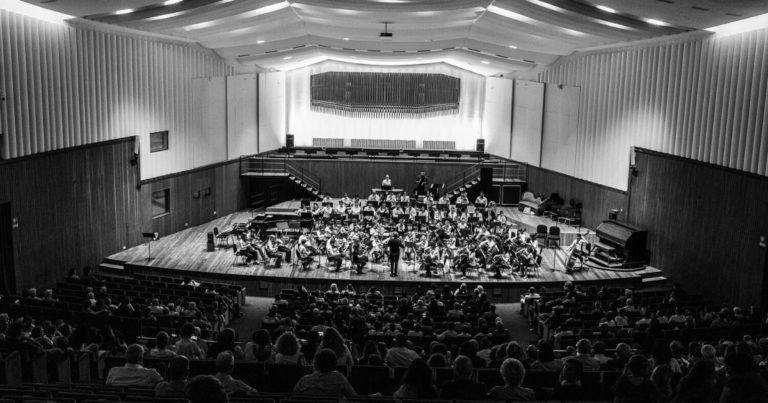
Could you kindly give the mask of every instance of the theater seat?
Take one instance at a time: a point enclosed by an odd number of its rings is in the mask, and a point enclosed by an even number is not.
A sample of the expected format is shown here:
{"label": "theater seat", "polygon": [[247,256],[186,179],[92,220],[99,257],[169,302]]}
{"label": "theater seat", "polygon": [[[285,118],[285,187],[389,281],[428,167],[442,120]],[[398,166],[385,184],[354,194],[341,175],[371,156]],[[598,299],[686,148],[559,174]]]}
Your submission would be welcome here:
{"label": "theater seat", "polygon": [[267,374],[265,388],[266,389],[271,392],[292,392],[299,379],[308,373],[309,368],[307,367],[292,365],[270,364],[267,368]]}
{"label": "theater seat", "polygon": [[385,366],[370,366],[356,365],[351,367],[349,381],[358,394],[363,395],[369,395],[375,393],[390,394],[392,388],[390,380],[390,368]]}

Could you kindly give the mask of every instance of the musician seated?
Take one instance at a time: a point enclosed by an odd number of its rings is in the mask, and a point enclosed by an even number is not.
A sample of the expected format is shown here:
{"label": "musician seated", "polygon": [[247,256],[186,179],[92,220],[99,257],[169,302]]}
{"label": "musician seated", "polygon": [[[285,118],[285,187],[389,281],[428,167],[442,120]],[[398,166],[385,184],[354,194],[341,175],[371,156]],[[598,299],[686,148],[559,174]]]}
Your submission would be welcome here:
{"label": "musician seated", "polygon": [[506,270],[511,268],[511,256],[509,252],[505,252],[502,254],[498,254],[494,256],[493,261],[491,265],[491,269],[495,271],[494,278],[498,279],[502,279],[502,270]]}
{"label": "musician seated", "polygon": [[409,204],[411,200],[410,196],[407,193],[403,192],[400,197],[398,201],[402,204],[401,205],[405,206]]}
{"label": "musician seated", "polygon": [[373,192],[368,196],[367,200],[370,202],[374,202],[378,203],[380,200],[379,195]]}
{"label": "musician seated", "polygon": [[330,265],[332,261],[335,266],[335,270],[340,271],[343,260],[343,256],[337,244],[336,238],[331,238],[328,242],[326,248],[327,260]]}
{"label": "musician seated", "polygon": [[318,216],[323,218],[326,219],[330,218],[330,217],[333,212],[333,208],[330,204],[326,204],[321,206],[316,210],[313,213],[314,216]]}
{"label": "musician seated", "polygon": [[375,211],[374,206],[370,203],[369,203],[362,209],[363,213],[364,219],[369,220],[369,221],[374,219]]}
{"label": "musician seated", "polygon": [[483,207],[487,206],[488,202],[488,200],[482,191],[476,199],[475,202],[476,207],[478,205],[482,205]]}
{"label": "musician seated", "polygon": [[239,239],[239,243],[240,253],[246,257],[246,264],[254,263],[260,260],[260,256],[259,251],[246,241],[246,236],[241,236]]}
{"label": "musician seated", "polygon": [[308,239],[304,239],[299,241],[298,252],[298,256],[301,262],[302,270],[307,270],[309,265],[313,262],[313,254],[307,245],[309,244]]}
{"label": "musician seated", "polygon": [[275,258],[275,266],[277,267],[281,266],[282,262],[283,256],[279,249],[279,245],[278,245],[276,235],[270,235],[265,248],[267,255],[270,259]]}
{"label": "musician seated", "polygon": [[356,266],[356,272],[359,274],[363,274],[363,270],[364,266],[368,263],[369,259],[366,253],[366,247],[360,242],[356,240],[352,247],[352,264]]}
{"label": "musician seated", "polygon": [[333,199],[331,198],[330,193],[326,193],[323,197],[322,202],[323,204],[332,203],[333,203]]}
{"label": "musician seated", "polygon": [[396,194],[392,192],[388,192],[386,197],[386,201],[390,203],[396,203],[398,202],[398,198]]}
{"label": "musician seated", "polygon": [[352,200],[348,195],[346,192],[341,200],[341,204],[347,207],[352,205]]}
{"label": "musician seated", "polygon": [[440,196],[437,202],[437,204],[441,205],[445,205],[450,204],[450,202],[448,198],[444,195]]}

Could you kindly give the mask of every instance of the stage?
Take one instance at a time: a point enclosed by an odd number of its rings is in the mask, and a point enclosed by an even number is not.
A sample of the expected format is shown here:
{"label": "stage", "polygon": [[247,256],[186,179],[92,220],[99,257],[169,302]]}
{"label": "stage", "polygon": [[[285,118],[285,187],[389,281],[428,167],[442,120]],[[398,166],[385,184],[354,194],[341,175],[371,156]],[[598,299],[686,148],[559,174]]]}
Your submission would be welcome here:
{"label": "stage", "polygon": [[[565,281],[573,281],[587,286],[634,287],[641,286],[644,278],[658,277],[660,270],[648,267],[632,272],[591,269],[570,274],[565,274],[566,249],[577,233],[585,234],[588,240],[594,241],[594,230],[560,224],[562,244],[560,248],[544,248],[542,265],[534,277],[523,277],[514,273],[506,273],[502,279],[493,278],[493,272],[469,271],[466,279],[461,279],[461,271],[454,272],[449,265],[444,271],[439,269],[433,277],[425,277],[414,264],[400,263],[399,276],[395,278],[389,277],[389,262],[369,263],[361,275],[348,268],[339,272],[328,270],[324,257],[320,264],[312,263],[309,270],[303,271],[299,265],[292,265],[284,262],[280,267],[266,267],[254,264],[244,265],[241,258],[236,259],[231,245],[234,240],[225,240],[211,252],[206,249],[207,233],[217,228],[223,231],[231,228],[234,223],[246,223],[260,211],[241,211],[214,220],[205,224],[162,237],[151,245],[151,260],[148,260],[148,248],[146,244],[134,247],[106,257],[104,266],[116,270],[169,273],[210,278],[246,285],[250,295],[272,295],[281,288],[289,288],[297,284],[304,284],[310,287],[325,287],[332,282],[343,284],[351,283],[361,288],[375,285],[381,289],[394,292],[420,284],[427,285],[433,283],[480,283],[512,298],[530,286],[560,287]],[[554,226],[558,224],[545,217],[527,215],[511,207],[501,207],[500,210],[519,226],[527,228],[529,232],[535,233],[538,225]],[[271,207],[261,213],[296,211],[299,201],[289,201]]]}

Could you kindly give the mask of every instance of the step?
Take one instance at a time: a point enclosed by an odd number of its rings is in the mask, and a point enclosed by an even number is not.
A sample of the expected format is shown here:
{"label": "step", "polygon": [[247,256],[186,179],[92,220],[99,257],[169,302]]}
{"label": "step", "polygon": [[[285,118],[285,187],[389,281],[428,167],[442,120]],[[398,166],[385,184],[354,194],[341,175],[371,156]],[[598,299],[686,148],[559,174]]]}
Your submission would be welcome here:
{"label": "step", "polygon": [[104,263],[106,263],[118,266],[122,268],[125,264],[126,263],[124,260],[114,259],[108,257],[104,257],[102,261]]}
{"label": "step", "polygon": [[652,286],[661,285],[667,282],[667,278],[663,276],[656,276],[654,277],[650,277],[642,278],[641,281],[643,287],[647,287]]}
{"label": "step", "polygon": [[98,266],[99,272],[116,274],[120,274],[125,272],[125,266],[116,264],[103,262]]}
{"label": "step", "polygon": [[641,277],[642,278],[646,278],[657,277],[661,276],[662,271],[660,269],[650,266],[646,266],[644,269],[637,272]]}

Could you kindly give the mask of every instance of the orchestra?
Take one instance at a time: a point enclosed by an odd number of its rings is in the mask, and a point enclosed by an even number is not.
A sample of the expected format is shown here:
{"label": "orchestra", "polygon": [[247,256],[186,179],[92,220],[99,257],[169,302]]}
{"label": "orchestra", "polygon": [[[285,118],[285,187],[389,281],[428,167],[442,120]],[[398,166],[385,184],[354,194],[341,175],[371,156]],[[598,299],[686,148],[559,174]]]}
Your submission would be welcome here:
{"label": "orchestra", "polygon": [[[310,270],[312,258],[318,256],[326,257],[328,271],[341,271],[350,266],[358,274],[363,274],[368,263],[390,263],[390,276],[398,276],[398,262],[402,260],[407,266],[425,277],[438,276],[450,271],[461,272],[461,279],[466,279],[469,271],[480,273],[487,272],[497,279],[515,276],[526,277],[540,265],[542,251],[535,238],[529,235],[525,229],[520,229],[480,192],[470,210],[467,192],[461,193],[453,204],[444,194],[436,201],[427,195],[411,197],[404,193],[399,197],[392,190],[373,193],[365,200],[345,194],[337,202],[327,194],[311,210],[303,205],[298,213],[312,222],[300,231],[294,247],[281,232],[268,234],[250,225],[239,237],[239,247],[248,263],[271,261],[278,267],[283,259],[289,263],[293,249],[303,269]],[[582,267],[584,260],[589,254],[589,244],[580,234],[567,251],[566,273]]]}

